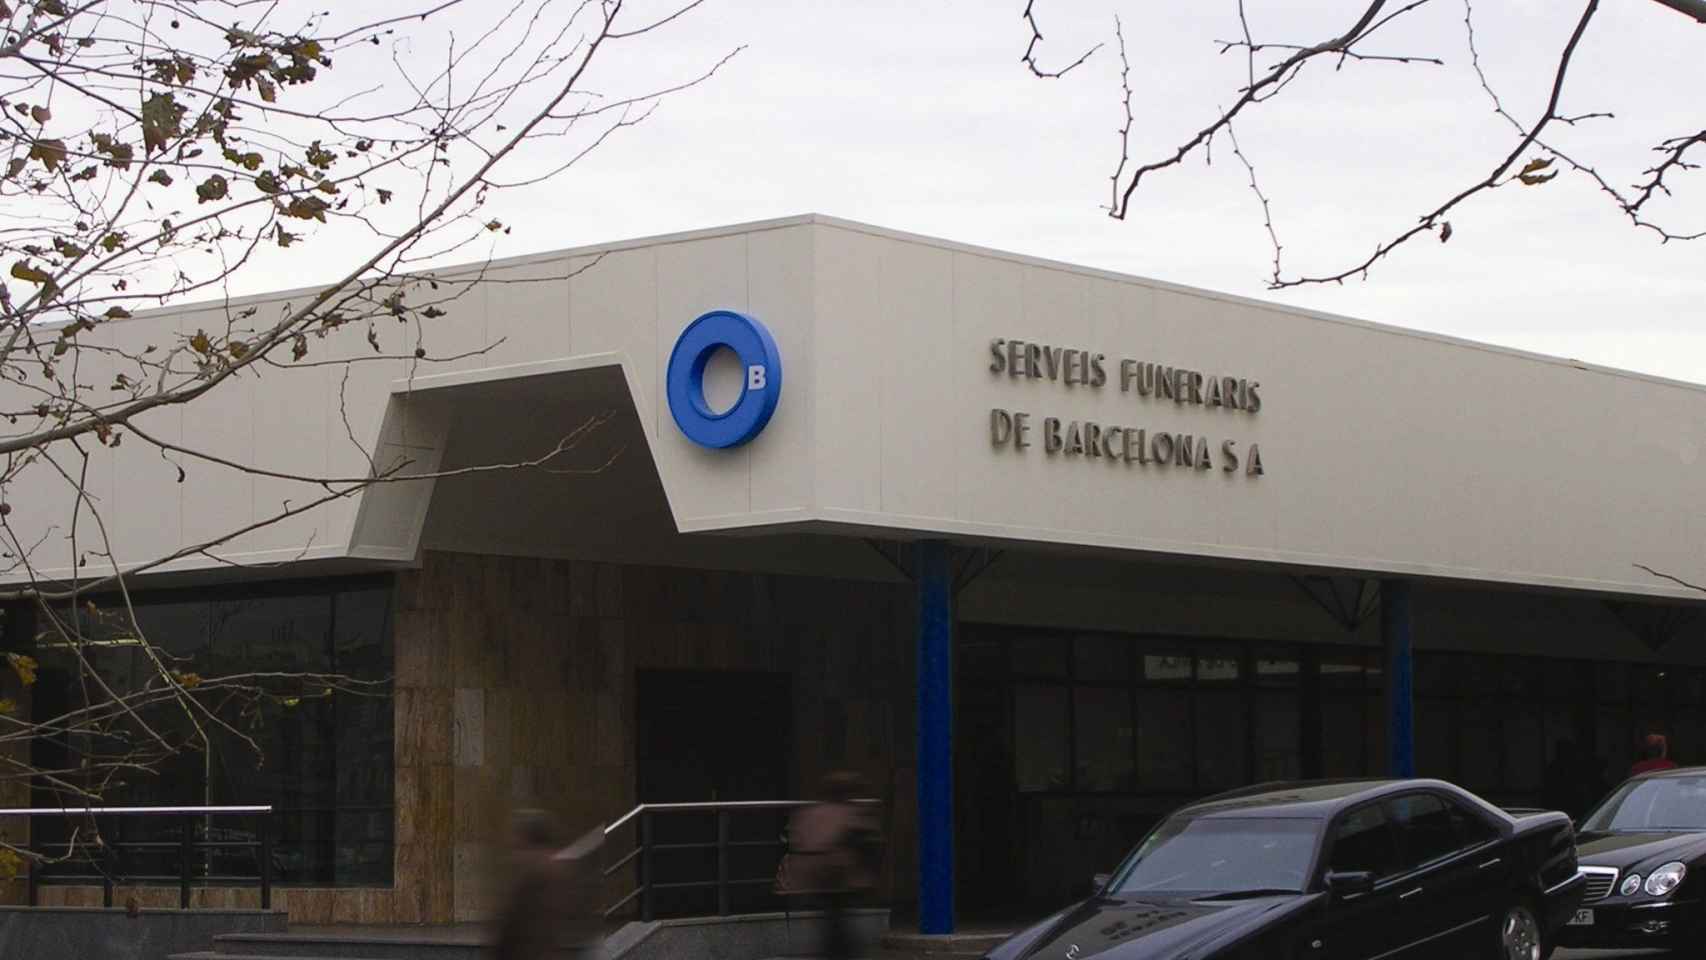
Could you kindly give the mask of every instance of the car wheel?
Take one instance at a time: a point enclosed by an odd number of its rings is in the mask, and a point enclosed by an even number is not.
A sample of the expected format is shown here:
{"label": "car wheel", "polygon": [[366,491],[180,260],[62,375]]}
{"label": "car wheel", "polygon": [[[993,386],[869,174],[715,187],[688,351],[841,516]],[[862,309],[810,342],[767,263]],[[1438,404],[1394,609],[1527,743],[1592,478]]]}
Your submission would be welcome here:
{"label": "car wheel", "polygon": [[1510,906],[1502,915],[1498,931],[1499,936],[1497,960],[1545,960],[1552,953],[1544,944],[1540,925],[1531,907],[1525,903],[1519,902]]}

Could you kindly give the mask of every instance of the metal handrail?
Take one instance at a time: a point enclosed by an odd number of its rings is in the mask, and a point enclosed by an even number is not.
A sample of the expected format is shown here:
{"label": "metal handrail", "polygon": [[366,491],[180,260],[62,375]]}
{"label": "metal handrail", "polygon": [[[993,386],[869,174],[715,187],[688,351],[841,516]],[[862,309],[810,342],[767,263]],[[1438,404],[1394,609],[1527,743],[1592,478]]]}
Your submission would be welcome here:
{"label": "metal handrail", "polygon": [[27,815],[32,816],[73,815],[151,815],[241,813],[272,813],[272,805],[245,805],[241,806],[172,806],[150,807],[53,807],[31,808],[0,808],[0,816]]}
{"label": "metal handrail", "polygon": [[[113,907],[115,879],[126,879],[118,870],[117,858],[124,850],[153,851],[179,849],[180,909],[189,909],[192,882],[191,857],[196,851],[257,850],[261,909],[271,910],[272,865],[272,834],[270,816],[274,811],[273,805],[250,805],[0,808],[0,816],[51,817],[104,816],[185,816],[186,828],[178,841],[144,841],[102,840],[100,845],[101,873],[68,875],[63,880],[101,880],[104,906]],[[261,815],[257,840],[192,840],[197,819],[216,815]],[[37,907],[42,879],[38,863],[29,859],[28,904]],[[32,830],[31,851],[63,847],[68,857],[78,844],[74,841],[36,841]],[[127,876],[132,882],[171,878],[152,874]],[[204,884],[215,878],[210,861],[202,879]],[[244,879],[219,875],[218,880]]]}
{"label": "metal handrail", "polygon": [[[731,878],[729,850],[738,848],[785,847],[785,841],[734,841],[730,840],[729,819],[731,814],[767,810],[789,810],[814,805],[817,801],[794,800],[651,803],[640,804],[602,829],[606,837],[638,818],[638,833],[634,848],[602,871],[602,877],[609,878],[637,861],[638,878],[635,888],[603,912],[607,919],[638,899],[641,920],[654,920],[654,893],[659,890],[716,889],[718,915],[725,916],[731,913],[730,888],[772,884],[775,878]],[[655,879],[654,853],[680,850],[716,850],[717,875],[714,880],[659,882]],[[654,841],[652,827],[655,814],[696,813],[716,813],[716,841],[704,842],[659,844]],[[879,799],[859,798],[845,802],[858,805],[880,806]]]}

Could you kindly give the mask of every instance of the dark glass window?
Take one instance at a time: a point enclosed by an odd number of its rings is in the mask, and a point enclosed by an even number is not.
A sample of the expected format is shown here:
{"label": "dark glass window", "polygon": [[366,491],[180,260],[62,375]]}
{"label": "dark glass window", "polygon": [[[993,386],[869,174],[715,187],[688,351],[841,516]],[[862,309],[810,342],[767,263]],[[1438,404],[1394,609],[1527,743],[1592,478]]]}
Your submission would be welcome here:
{"label": "dark glass window", "polygon": [[1195,767],[1190,729],[1192,700],[1189,691],[1150,688],[1137,691],[1139,781],[1143,789],[1162,792],[1191,790],[1194,786]]}
{"label": "dark glass window", "polygon": [[1318,667],[1321,687],[1326,691],[1360,691],[1365,689],[1366,656],[1353,651],[1336,651],[1321,654]]}
{"label": "dark glass window", "polygon": [[1065,679],[1068,675],[1068,657],[1073,646],[1068,638],[1045,634],[1016,636],[1011,643],[1011,669],[1014,676]]}
{"label": "dark glass window", "polygon": [[1370,804],[1348,812],[1337,827],[1330,859],[1330,870],[1342,872],[1367,871],[1380,878],[1396,871],[1398,862],[1398,852],[1393,826],[1382,804]]}
{"label": "dark glass window", "polygon": [[1243,674],[1240,649],[1234,647],[1223,647],[1204,650],[1199,648],[1196,666],[1197,681],[1206,684],[1233,684],[1238,682]]}
{"label": "dark glass window", "polygon": [[1143,679],[1152,682],[1189,682],[1194,678],[1193,659],[1188,652],[1176,651],[1153,651],[1145,654],[1142,659]]}
{"label": "dark glass window", "polygon": [[1130,684],[1130,669],[1128,655],[1133,644],[1127,637],[1090,635],[1076,638],[1073,644],[1075,652],[1074,677],[1079,684],[1111,685],[1124,687]]}
{"label": "dark glass window", "polygon": [[1454,802],[1449,802],[1448,806],[1456,835],[1461,846],[1465,848],[1473,847],[1490,842],[1497,838],[1498,834],[1494,827],[1482,816],[1466,809]]}
{"label": "dark glass window", "polygon": [[1496,792],[1503,784],[1504,777],[1502,749],[1504,743],[1503,718],[1504,711],[1489,702],[1471,701],[1459,706],[1458,766],[1455,779],[1472,791],[1482,793]]}
{"label": "dark glass window", "polygon": [[1365,752],[1367,697],[1338,697],[1329,699],[1324,697],[1321,709],[1321,737],[1322,775],[1329,778],[1352,777],[1362,775],[1371,769]]}
{"label": "dark glass window", "polygon": [[1503,774],[1504,785],[1508,789],[1531,795],[1540,788],[1546,758],[1543,731],[1543,718],[1532,703],[1512,704],[1507,710],[1503,721],[1505,756]]}
{"label": "dark glass window", "polygon": [[1237,691],[1200,691],[1195,698],[1196,758],[1199,790],[1210,792],[1229,789],[1248,782],[1247,752],[1248,748],[1248,716],[1245,698]]}
{"label": "dark glass window", "polygon": [[[116,805],[273,805],[274,879],[281,883],[325,886],[388,885],[393,877],[393,713],[388,684],[376,683],[357,691],[337,689],[336,677],[384,682],[394,670],[389,578],[365,578],[132,594],[128,607],[119,597],[38,617],[36,647],[42,666],[32,707],[35,718],[46,719],[84,705],[87,688],[68,638],[80,635],[94,676],[119,693],[139,690],[158,673],[140,642],[143,637],[181,677],[244,678],[245,691],[217,691],[197,698],[208,715],[196,715],[169,701],[139,711],[141,719],[168,739],[175,750],[150,766],[157,772],[99,785],[107,802]],[[33,747],[38,765],[54,770],[75,767],[79,758],[113,749],[112,743],[86,737],[57,743],[46,737]],[[196,835],[217,840],[254,840],[261,825],[250,818],[216,817],[195,821]],[[163,818],[128,818],[116,827],[125,840],[169,841],[187,826]],[[258,871],[253,851],[200,863],[205,875],[254,876]],[[177,865],[147,861],[127,865],[127,872],[176,875]],[[44,806],[61,802],[49,785],[36,784],[36,800]],[[204,750],[197,728],[207,732]]]}
{"label": "dark glass window", "polygon": [[[1291,645],[1224,640],[1067,633],[1010,628],[969,627],[960,642],[958,674],[976,684],[1002,683],[1003,729],[1011,731],[1011,775],[1020,792],[1195,796],[1263,779],[1293,779],[1307,775],[1305,678],[1313,682],[1314,664]],[[1353,729],[1359,757],[1363,752],[1363,652],[1350,650],[1358,712]],[[1133,825],[1147,826],[1150,812],[1132,818]],[[1364,772],[1359,759],[1350,773]]]}
{"label": "dark glass window", "polygon": [[1253,725],[1256,753],[1256,778],[1260,781],[1301,779],[1301,716],[1298,697],[1295,693],[1262,690],[1255,697],[1255,720]]}
{"label": "dark glass window", "polygon": [[[1457,780],[1453,766],[1453,704],[1449,701],[1428,697],[1418,697],[1414,704],[1414,730],[1417,772],[1420,776],[1451,780]],[[1381,742],[1385,741],[1386,733],[1383,725],[1378,736]]]}
{"label": "dark glass window", "polygon": [[1076,744],[1076,789],[1084,791],[1100,792],[1132,789],[1135,784],[1133,745],[1134,728],[1129,691],[1125,688],[1079,687],[1074,690],[1074,725]]}
{"label": "dark glass window", "polygon": [[1058,790],[1068,787],[1070,702],[1067,687],[1025,685],[1014,688],[1015,772],[1018,788],[1027,792]]}
{"label": "dark glass window", "polygon": [[1629,699],[1629,689],[1627,669],[1623,663],[1602,663],[1593,665],[1593,673],[1599,698],[1603,702],[1622,703]]}
{"label": "dark glass window", "polygon": [[1456,828],[1446,804],[1438,797],[1426,793],[1395,798],[1390,804],[1391,816],[1399,831],[1402,852],[1401,869],[1408,869],[1433,861],[1453,853],[1459,846]]}
{"label": "dark glass window", "polygon": [[1260,686],[1293,687],[1297,685],[1301,670],[1301,665],[1295,657],[1265,654],[1257,656],[1254,663],[1256,681]]}

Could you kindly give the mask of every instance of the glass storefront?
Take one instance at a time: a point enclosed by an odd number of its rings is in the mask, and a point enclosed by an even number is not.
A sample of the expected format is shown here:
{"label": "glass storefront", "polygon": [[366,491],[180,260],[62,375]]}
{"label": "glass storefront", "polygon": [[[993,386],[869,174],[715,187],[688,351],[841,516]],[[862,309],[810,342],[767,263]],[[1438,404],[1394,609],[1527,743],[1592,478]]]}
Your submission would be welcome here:
{"label": "glass storefront", "polygon": [[[1192,799],[1250,783],[1301,778],[1379,776],[1386,770],[1384,679],[1380,652],[1361,647],[1105,634],[960,624],[956,667],[956,762],[962,895],[969,910],[1004,904],[1058,904],[1083,894],[1091,875],[1106,870],[1166,812]],[[1418,774],[1454,781],[1502,805],[1582,808],[1626,773],[1642,733],[1666,732],[1676,760],[1706,762],[1702,710],[1706,705],[1706,669],[1421,650],[1415,660],[1415,716]],[[1011,844],[969,842],[975,837],[1005,837]]]}
{"label": "glass storefront", "polygon": [[[133,594],[134,627],[117,597],[55,613],[82,635],[92,674],[79,670],[76,653],[50,619],[34,611],[34,647],[40,668],[32,696],[32,715],[39,721],[102,699],[101,687],[130,692],[158,677],[135,637],[137,628],[179,674],[203,677],[250,675],[261,694],[200,696],[220,725],[171,703],[152,706],[106,736],[42,737],[34,744],[32,758],[39,769],[77,772],[85,755],[126,748],[125,737],[142,744],[138,720],[181,748],[148,770],[112,776],[101,793],[110,806],[273,804],[274,876],[278,883],[321,886],[384,886],[393,880],[393,712],[388,683],[394,664],[389,577],[282,583]],[[114,824],[125,840],[164,841],[180,838],[184,824],[156,818],[121,818]],[[255,823],[218,817],[195,826],[198,833],[230,841],[253,837]],[[290,679],[304,673],[388,682],[354,693]],[[126,866],[126,873],[176,875],[176,861],[156,863],[143,859]],[[251,861],[202,865],[209,874],[256,875]],[[38,840],[61,840],[70,823],[38,820]],[[34,803],[48,807],[64,801],[53,789],[38,783]],[[209,749],[195,748],[197,725],[208,733]],[[13,609],[14,619],[32,612]]]}

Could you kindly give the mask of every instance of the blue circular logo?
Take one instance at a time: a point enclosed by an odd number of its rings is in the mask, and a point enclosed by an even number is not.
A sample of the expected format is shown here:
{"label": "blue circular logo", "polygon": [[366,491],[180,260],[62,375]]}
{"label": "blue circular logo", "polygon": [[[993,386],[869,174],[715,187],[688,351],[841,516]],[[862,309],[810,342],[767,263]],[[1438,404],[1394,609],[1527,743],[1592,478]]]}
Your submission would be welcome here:
{"label": "blue circular logo", "polygon": [[[716,310],[700,316],[685,328],[672,350],[667,371],[667,397],[672,416],[684,435],[701,446],[719,449],[736,447],[749,441],[764,429],[776,409],[782,386],[782,367],[779,352],[770,332],[756,319],[734,311]],[[709,360],[719,348],[727,348],[737,356],[744,372],[744,387],[738,402],[722,413],[713,412],[705,400],[704,373]]]}

